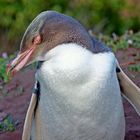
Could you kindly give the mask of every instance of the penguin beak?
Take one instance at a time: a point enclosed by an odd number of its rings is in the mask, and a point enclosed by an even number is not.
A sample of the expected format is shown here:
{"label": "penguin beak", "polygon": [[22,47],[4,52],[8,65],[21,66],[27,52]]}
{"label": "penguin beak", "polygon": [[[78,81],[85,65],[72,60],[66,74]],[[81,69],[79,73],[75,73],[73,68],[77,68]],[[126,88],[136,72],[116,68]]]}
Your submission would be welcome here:
{"label": "penguin beak", "polygon": [[30,49],[23,51],[25,52],[20,52],[17,56],[12,62],[8,64],[7,68],[6,72],[7,70],[7,74],[11,73],[13,77],[14,74],[25,66],[29,64],[31,60],[31,57],[36,48],[36,47],[34,44],[33,46],[29,48]]}

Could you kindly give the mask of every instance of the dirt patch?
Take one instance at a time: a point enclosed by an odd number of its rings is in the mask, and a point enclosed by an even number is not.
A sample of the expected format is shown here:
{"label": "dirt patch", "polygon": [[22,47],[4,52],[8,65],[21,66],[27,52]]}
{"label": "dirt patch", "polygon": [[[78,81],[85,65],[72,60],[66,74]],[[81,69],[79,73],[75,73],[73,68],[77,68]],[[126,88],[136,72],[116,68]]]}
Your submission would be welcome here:
{"label": "dirt patch", "polygon": [[3,90],[4,90],[4,93],[0,93],[0,98],[1,96],[0,103],[0,111],[3,112],[8,113],[6,114],[11,114],[16,121],[18,121],[18,123],[16,127],[16,131],[12,132],[1,133],[0,136],[0,140],[21,140],[22,130],[25,117],[26,112],[28,107],[31,95],[31,92],[34,81],[34,71],[32,70],[26,70],[22,72],[15,75],[14,79],[5,86]]}
{"label": "dirt patch", "polygon": [[[6,85],[3,90],[3,93],[0,93],[0,112],[4,112],[12,115],[15,120],[18,120],[18,123],[16,127],[16,131],[12,132],[1,133],[0,136],[0,140],[21,140],[22,130],[25,116],[30,99],[31,95],[31,93],[34,81],[34,71],[29,69],[21,72],[16,75],[13,80]],[[140,72],[131,72],[127,69],[128,65],[133,64],[130,62],[134,62],[136,64],[140,63],[138,56],[140,53],[140,49],[128,48],[130,49],[125,50],[121,50],[116,53],[116,57],[117,57],[122,67],[132,80],[140,87]],[[130,104],[125,100],[124,101],[125,114],[126,122],[126,136],[125,140],[140,140],[140,118]]]}

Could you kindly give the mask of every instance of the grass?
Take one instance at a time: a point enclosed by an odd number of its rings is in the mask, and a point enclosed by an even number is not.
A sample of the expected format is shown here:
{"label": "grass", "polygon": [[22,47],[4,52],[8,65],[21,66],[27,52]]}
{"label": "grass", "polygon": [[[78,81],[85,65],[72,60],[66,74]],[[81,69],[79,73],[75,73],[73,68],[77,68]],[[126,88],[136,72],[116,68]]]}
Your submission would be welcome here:
{"label": "grass", "polygon": [[132,65],[128,66],[128,70],[135,72],[140,72],[140,64],[136,65]]}
{"label": "grass", "polygon": [[15,58],[14,57],[12,54],[10,57],[6,58],[0,57],[0,78],[5,82],[3,83],[7,83],[9,79],[9,75],[7,75],[6,70],[7,65],[11,59]]}

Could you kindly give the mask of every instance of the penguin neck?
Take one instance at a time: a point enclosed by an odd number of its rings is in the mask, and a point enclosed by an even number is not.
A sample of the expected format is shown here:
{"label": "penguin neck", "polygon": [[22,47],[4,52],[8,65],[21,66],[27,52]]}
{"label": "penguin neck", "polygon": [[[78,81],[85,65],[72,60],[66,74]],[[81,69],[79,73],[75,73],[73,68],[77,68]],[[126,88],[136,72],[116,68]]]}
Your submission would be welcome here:
{"label": "penguin neck", "polygon": [[[65,61],[67,63],[73,62],[71,61],[77,62],[77,66],[79,62],[80,64],[82,60],[83,62],[83,59],[88,62],[91,61],[90,58],[95,57],[92,61],[94,62],[94,60],[100,62],[101,60],[104,64],[104,59],[101,57],[104,57],[111,60],[114,60],[114,56],[112,52],[107,50],[105,50],[102,52],[101,53],[99,49],[98,52],[99,50],[98,54],[97,52],[95,53],[86,46],[77,44],[78,43],[64,43],[66,44],[61,44],[56,46],[43,55],[44,56],[38,57],[38,60],[40,60],[45,63],[46,62],[48,62],[54,60],[59,60],[59,59],[63,60],[63,62]],[[108,58],[111,56],[110,55],[112,55],[113,59],[112,58]]]}
{"label": "penguin neck", "polygon": [[[75,43],[66,43],[68,44],[63,44],[59,45],[52,49],[48,52],[47,52],[43,58],[45,60],[42,64],[39,70],[40,75],[42,75],[44,73],[49,74],[48,77],[52,75],[50,74],[51,70],[53,72],[53,76],[57,75],[59,73],[63,75],[65,73],[66,75],[70,75],[74,78],[76,76],[73,76],[81,73],[82,70],[84,74],[84,68],[81,67],[88,65],[87,64],[91,62],[89,60],[91,56],[92,58],[92,52],[88,51],[84,46],[81,46]],[[86,70],[86,67],[85,68]]]}
{"label": "penguin neck", "polygon": [[87,51],[88,51],[89,54],[92,54],[92,52],[91,52],[85,49],[87,48],[83,46],[75,43],[64,43],[66,44],[61,44],[55,47],[49,51],[45,54],[43,59],[46,61],[48,61],[52,59],[57,59],[61,57],[63,59],[68,62],[69,61],[70,61],[74,59],[76,60]]}

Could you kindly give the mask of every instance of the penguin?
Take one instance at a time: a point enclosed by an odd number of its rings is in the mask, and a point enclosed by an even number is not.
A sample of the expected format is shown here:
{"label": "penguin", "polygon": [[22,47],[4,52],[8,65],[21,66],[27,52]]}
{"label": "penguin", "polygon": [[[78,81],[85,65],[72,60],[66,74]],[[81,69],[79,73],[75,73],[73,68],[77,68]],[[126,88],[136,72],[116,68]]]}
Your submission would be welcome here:
{"label": "penguin", "polygon": [[39,100],[36,92],[33,93],[25,121],[25,123],[22,140],[30,140],[30,130],[31,128],[31,140],[124,140],[125,132],[125,121],[121,93],[121,88],[123,93],[123,94],[132,104],[139,114],[140,108],[140,90],[125,74],[120,67],[112,50],[99,41],[89,35],[86,29],[76,20],[66,15],[53,11],[46,11],[39,14],[30,24],[24,34],[20,46],[20,50],[18,56],[8,65],[7,72],[15,73],[21,70],[22,68],[35,62],[41,62],[41,64],[37,70],[36,75],[36,85],[39,85]]}

